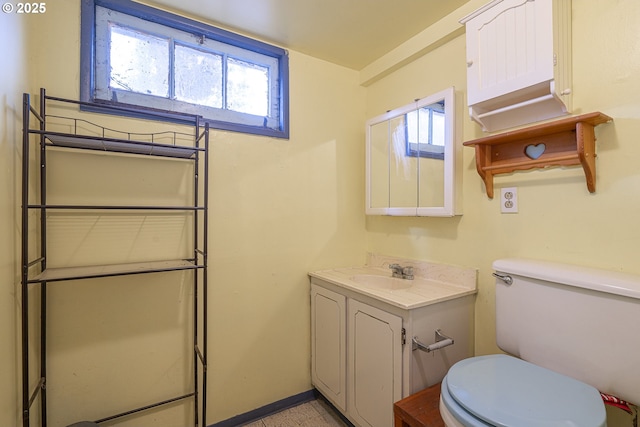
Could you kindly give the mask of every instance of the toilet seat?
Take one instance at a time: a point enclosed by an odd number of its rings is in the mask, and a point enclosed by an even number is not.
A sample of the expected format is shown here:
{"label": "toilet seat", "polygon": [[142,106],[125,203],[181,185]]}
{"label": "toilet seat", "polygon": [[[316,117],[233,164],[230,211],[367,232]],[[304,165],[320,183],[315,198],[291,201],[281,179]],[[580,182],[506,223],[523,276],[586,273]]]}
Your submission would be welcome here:
{"label": "toilet seat", "polygon": [[441,404],[460,425],[468,427],[489,427],[493,426],[514,427],[572,426],[591,427],[606,427],[606,415],[600,394],[595,388],[571,378],[508,355],[492,355],[471,358],[460,361],[450,369],[442,383]]}

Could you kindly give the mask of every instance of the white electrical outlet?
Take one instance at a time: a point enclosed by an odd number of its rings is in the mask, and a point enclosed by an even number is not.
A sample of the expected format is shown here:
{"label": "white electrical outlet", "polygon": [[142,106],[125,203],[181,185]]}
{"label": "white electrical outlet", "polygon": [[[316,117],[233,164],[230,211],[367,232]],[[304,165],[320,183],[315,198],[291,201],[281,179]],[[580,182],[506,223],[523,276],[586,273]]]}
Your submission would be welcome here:
{"label": "white electrical outlet", "polygon": [[507,188],[501,188],[501,213],[518,213],[517,187],[511,187]]}

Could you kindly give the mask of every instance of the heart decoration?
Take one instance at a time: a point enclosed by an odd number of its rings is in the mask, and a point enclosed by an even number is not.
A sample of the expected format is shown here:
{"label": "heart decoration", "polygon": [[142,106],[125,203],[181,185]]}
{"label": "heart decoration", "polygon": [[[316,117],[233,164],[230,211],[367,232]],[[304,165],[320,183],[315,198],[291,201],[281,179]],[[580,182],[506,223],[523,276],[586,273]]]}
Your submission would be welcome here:
{"label": "heart decoration", "polygon": [[530,158],[534,160],[539,158],[544,152],[546,149],[546,145],[543,143],[539,143],[541,144],[535,145],[532,144],[525,147],[525,154]]}

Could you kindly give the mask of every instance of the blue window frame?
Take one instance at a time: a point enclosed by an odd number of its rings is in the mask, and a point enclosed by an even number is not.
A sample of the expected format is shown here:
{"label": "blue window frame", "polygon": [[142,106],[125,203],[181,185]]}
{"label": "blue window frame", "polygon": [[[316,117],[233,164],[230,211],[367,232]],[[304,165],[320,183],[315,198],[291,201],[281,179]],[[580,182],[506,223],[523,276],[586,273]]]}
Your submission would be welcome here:
{"label": "blue window frame", "polygon": [[285,50],[268,44],[128,0],[82,0],[81,57],[81,101],[94,103],[90,110],[100,111],[100,105],[110,104],[137,108],[135,116],[143,117],[149,112],[164,114],[166,119],[171,120],[171,112],[177,112],[201,115],[213,128],[283,138],[289,138],[288,56]]}

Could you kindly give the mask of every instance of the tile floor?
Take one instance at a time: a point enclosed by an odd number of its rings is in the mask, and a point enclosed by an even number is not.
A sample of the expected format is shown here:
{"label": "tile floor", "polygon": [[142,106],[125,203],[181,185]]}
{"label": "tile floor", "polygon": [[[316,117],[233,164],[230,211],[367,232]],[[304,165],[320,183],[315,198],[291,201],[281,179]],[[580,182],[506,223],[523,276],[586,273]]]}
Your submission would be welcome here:
{"label": "tile floor", "polygon": [[312,401],[296,406],[245,425],[242,427],[348,427],[325,401],[321,399],[317,399]]}

